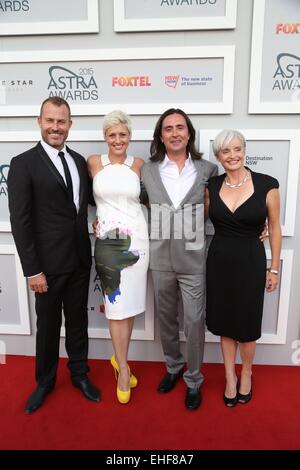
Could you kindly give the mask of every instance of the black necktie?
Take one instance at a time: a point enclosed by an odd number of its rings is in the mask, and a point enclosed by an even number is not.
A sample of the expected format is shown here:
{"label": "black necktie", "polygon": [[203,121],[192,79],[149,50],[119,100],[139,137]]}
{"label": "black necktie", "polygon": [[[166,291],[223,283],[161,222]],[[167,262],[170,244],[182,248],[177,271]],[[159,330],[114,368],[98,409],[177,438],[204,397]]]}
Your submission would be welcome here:
{"label": "black necktie", "polygon": [[72,180],[69,168],[64,155],[64,152],[59,152],[58,155],[61,159],[64,170],[65,175],[66,183],[68,194],[71,200],[73,201],[73,187]]}

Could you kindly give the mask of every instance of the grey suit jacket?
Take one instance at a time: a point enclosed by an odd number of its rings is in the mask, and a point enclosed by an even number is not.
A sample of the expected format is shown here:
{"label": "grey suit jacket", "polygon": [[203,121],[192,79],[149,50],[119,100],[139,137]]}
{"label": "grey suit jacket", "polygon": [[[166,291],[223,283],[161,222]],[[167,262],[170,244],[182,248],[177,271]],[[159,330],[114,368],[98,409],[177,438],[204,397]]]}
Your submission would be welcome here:
{"label": "grey suit jacket", "polygon": [[159,162],[147,162],[142,169],[142,179],[148,195],[151,210],[150,253],[150,269],[161,271],[173,271],[184,274],[201,274],[205,272],[205,245],[204,222],[204,197],[208,179],[218,174],[217,165],[203,159],[194,161],[197,174],[196,180],[177,209],[173,205],[162,181],[159,171]]}

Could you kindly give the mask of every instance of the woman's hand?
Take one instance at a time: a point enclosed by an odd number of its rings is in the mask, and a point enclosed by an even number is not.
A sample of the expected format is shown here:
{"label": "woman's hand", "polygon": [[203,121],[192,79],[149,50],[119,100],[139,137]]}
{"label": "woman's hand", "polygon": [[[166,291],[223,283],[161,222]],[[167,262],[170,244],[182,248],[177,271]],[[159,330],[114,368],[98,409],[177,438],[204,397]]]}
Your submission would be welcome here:
{"label": "woman's hand", "polygon": [[259,238],[261,242],[263,242],[267,239],[268,235],[268,227],[267,222],[265,222],[262,233],[260,234]]}
{"label": "woman's hand", "polygon": [[95,218],[92,224],[93,232],[93,233],[96,238],[99,238],[100,234],[100,223],[98,219],[99,218]]}
{"label": "woman's hand", "polygon": [[207,188],[205,190],[204,207],[204,217],[205,223],[209,217],[209,203],[210,205],[209,192]]}
{"label": "woman's hand", "polygon": [[273,291],[277,288],[278,284],[278,275],[267,271],[266,278],[266,290],[267,292],[271,292]]}

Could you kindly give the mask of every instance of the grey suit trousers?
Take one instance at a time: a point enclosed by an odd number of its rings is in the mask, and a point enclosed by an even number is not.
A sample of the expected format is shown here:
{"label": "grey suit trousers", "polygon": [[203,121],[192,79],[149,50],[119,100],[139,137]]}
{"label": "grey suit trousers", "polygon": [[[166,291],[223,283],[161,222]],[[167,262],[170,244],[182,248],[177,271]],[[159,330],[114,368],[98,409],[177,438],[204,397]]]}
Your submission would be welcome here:
{"label": "grey suit trousers", "polygon": [[179,333],[178,300],[179,290],[182,297],[184,330],[186,342],[187,369],[183,375],[186,385],[190,388],[199,388],[203,380],[203,376],[200,371],[203,360],[203,356],[205,336],[205,274],[180,274],[173,271],[164,271],[152,270],[156,310],[159,318],[161,341],[168,371],[170,373],[178,373],[183,367],[185,362],[180,349]]}

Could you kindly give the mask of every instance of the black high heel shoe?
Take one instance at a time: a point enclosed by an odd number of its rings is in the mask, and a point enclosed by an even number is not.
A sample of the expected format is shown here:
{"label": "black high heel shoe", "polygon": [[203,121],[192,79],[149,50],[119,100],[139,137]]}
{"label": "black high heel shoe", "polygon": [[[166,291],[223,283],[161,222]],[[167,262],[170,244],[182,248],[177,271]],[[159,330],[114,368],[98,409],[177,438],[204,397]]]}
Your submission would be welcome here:
{"label": "black high heel shoe", "polygon": [[236,389],[236,393],[235,397],[231,398],[228,398],[224,392],[223,398],[225,406],[230,407],[235,407],[238,401],[238,391],[239,385],[237,381]]}
{"label": "black high heel shoe", "polygon": [[241,394],[239,391],[237,394],[237,399],[238,403],[245,404],[247,404],[252,398],[252,388],[248,394]]}

